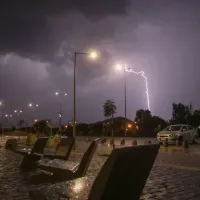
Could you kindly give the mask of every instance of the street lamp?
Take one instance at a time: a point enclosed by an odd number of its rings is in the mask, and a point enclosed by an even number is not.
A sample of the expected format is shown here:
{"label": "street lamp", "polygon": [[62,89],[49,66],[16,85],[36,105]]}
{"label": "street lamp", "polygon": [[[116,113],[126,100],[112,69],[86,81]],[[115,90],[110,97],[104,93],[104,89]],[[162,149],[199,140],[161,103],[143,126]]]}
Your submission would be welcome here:
{"label": "street lamp", "polygon": [[13,112],[18,116],[24,111],[21,110],[14,110]]}
{"label": "street lamp", "polygon": [[40,106],[37,104],[29,103],[28,106],[33,109],[33,113],[35,109],[35,108]]}
{"label": "street lamp", "polygon": [[132,128],[132,124],[128,124],[128,128]]}
{"label": "street lamp", "polygon": [[73,109],[73,137],[77,136],[76,135],[76,60],[78,55],[84,55],[88,56],[92,59],[96,59],[98,56],[97,52],[96,51],[92,51],[87,53],[83,52],[74,52],[74,82],[73,87],[74,91],[73,100],[73,106],[74,104]]}
{"label": "street lamp", "polygon": [[11,113],[9,116],[9,114],[5,114],[5,116],[7,119],[11,119],[12,117]]}
{"label": "street lamp", "polygon": [[127,116],[126,115],[126,106],[127,102],[126,87],[126,72],[125,74],[126,70],[126,65],[122,66],[124,65],[118,64],[116,66],[116,70],[119,71],[123,71],[124,75],[124,101],[125,99],[124,106],[125,120],[124,125],[125,123],[124,128],[124,136],[126,137],[127,128],[126,127]]}
{"label": "street lamp", "polygon": [[68,95],[66,94],[68,93],[62,92],[55,92],[56,97],[57,96],[60,96],[60,101],[61,99],[60,104],[60,111],[59,115],[60,113],[59,118],[59,124],[60,130],[61,132],[62,124],[62,120],[63,106],[63,97]]}
{"label": "street lamp", "polygon": [[37,104],[30,103],[27,105],[31,108],[32,108],[33,113],[32,116],[33,114],[32,118],[34,119],[34,115],[35,109],[39,107],[39,105]]}

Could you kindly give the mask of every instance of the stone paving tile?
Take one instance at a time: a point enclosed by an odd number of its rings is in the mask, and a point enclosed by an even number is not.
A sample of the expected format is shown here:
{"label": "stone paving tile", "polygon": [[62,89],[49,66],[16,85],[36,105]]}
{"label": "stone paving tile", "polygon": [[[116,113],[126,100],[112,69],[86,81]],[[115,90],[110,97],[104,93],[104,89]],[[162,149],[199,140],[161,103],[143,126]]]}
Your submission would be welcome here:
{"label": "stone paving tile", "polygon": [[[154,166],[148,179],[142,194],[141,200],[194,200],[200,200],[200,171],[188,170],[179,169],[171,167],[166,167],[159,164],[166,164],[182,166],[199,167],[200,169],[200,160],[198,154],[193,154],[180,152],[166,153],[159,153]],[[29,172],[25,173],[20,172],[18,167],[20,163],[22,158],[21,156],[7,150],[0,148],[0,181],[1,185],[0,190],[0,200],[29,200],[28,194],[29,190],[43,185],[49,185],[52,184],[48,182],[37,184],[32,184],[30,181],[30,176],[39,172],[37,171]],[[106,159],[105,157],[100,157],[96,155],[95,156],[94,160],[91,164],[88,174],[97,174],[99,170],[97,166],[102,166]],[[81,154],[77,152],[71,158],[71,160],[81,159]]]}

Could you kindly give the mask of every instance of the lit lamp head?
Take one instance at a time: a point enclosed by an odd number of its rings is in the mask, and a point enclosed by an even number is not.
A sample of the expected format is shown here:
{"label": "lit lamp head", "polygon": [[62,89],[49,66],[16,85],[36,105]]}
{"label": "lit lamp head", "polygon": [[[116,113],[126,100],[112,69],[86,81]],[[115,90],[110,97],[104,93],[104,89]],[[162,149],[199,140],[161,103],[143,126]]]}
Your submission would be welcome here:
{"label": "lit lamp head", "polygon": [[32,107],[34,105],[31,103],[29,103],[29,107]]}
{"label": "lit lamp head", "polygon": [[128,124],[128,128],[131,128],[133,126],[130,124]]}
{"label": "lit lamp head", "polygon": [[98,55],[96,51],[93,51],[89,53],[90,58],[95,59],[99,56]]}
{"label": "lit lamp head", "polygon": [[124,68],[121,64],[116,64],[116,69],[117,71],[121,71],[125,69]]}
{"label": "lit lamp head", "polygon": [[57,92],[55,92],[55,95],[58,96],[60,94]]}
{"label": "lit lamp head", "polygon": [[36,104],[36,108],[37,107],[40,105]]}
{"label": "lit lamp head", "polygon": [[17,113],[17,110],[14,110],[15,113]]}
{"label": "lit lamp head", "polygon": [[1,100],[0,102],[0,106],[4,105],[3,104]]}

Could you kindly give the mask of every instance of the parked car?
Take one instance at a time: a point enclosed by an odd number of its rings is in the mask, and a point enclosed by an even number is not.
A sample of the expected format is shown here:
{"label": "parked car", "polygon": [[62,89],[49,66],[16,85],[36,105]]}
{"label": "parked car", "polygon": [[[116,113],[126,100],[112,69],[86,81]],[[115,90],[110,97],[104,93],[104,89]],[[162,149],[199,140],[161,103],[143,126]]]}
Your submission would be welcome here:
{"label": "parked car", "polygon": [[177,139],[181,141],[187,140],[188,142],[193,143],[195,142],[195,140],[197,133],[196,128],[195,130],[192,126],[183,124],[178,124],[176,125],[171,125],[166,128],[157,134],[157,139],[159,142],[168,141],[169,143],[172,142],[172,143],[176,141]]}

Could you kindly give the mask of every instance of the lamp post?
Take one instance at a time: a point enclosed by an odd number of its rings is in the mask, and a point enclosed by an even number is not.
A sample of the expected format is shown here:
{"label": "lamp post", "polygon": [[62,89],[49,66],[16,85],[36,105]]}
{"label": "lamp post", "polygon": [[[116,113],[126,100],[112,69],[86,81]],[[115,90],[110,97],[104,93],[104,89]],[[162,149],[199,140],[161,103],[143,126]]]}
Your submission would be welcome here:
{"label": "lamp post", "polygon": [[18,116],[24,112],[21,110],[14,110],[13,112]]}
{"label": "lamp post", "polygon": [[9,121],[10,119],[11,125],[12,126],[13,125],[11,120],[13,116],[12,114],[5,114],[6,119]]}
{"label": "lamp post", "polygon": [[127,86],[126,81],[126,65],[123,66],[119,64],[118,65],[117,63],[116,68],[118,71],[122,71],[123,69],[124,77],[124,116],[125,114],[124,118],[125,116],[124,125],[124,137],[126,138],[127,129],[126,125],[127,117],[126,106],[127,108],[127,93],[126,84]]}
{"label": "lamp post", "polygon": [[61,132],[62,122],[62,116],[63,110],[62,112],[63,108],[63,97],[68,95],[66,94],[68,93],[62,92],[55,92],[56,97],[57,96],[60,96],[60,110],[59,123],[59,127]]}
{"label": "lamp post", "polygon": [[[0,119],[1,121],[2,113],[3,113],[1,108],[3,105],[3,101],[0,100]],[[2,123],[0,123],[1,135],[3,135],[3,120],[2,118]]]}
{"label": "lamp post", "polygon": [[29,103],[28,105],[32,110],[32,117],[34,121],[34,117],[35,109],[39,107],[39,105],[37,104]]}
{"label": "lamp post", "polygon": [[74,91],[73,98],[73,137],[77,136],[76,135],[76,60],[78,55],[89,55],[92,59],[96,59],[98,56],[96,52],[93,51],[89,53],[79,52],[74,52],[74,76],[73,91]]}

